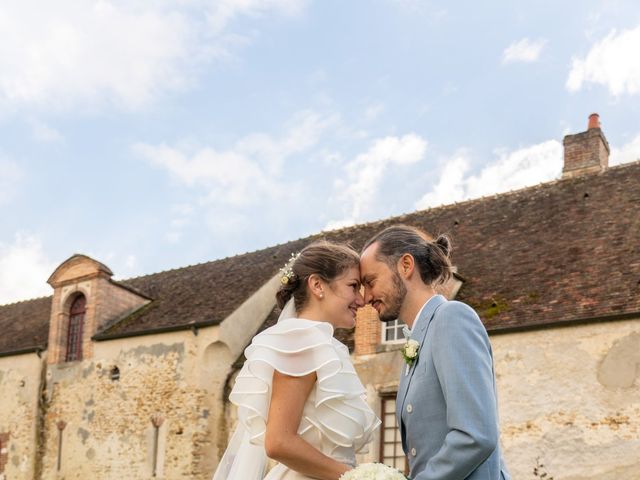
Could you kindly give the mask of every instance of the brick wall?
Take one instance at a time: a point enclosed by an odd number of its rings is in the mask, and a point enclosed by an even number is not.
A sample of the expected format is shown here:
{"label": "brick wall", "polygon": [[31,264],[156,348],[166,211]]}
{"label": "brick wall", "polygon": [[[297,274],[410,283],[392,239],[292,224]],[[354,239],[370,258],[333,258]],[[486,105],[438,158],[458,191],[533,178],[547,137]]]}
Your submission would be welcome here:
{"label": "brick wall", "polygon": [[97,289],[96,285],[99,279],[95,278],[80,282],[68,284],[55,288],[52,300],[48,349],[48,364],[54,364],[64,362],[66,356],[69,315],[71,304],[78,294],[83,294],[86,298],[86,310],[83,327],[82,358],[89,358],[92,354],[92,344],[91,337],[95,331],[95,306],[94,293]]}
{"label": "brick wall", "polygon": [[129,313],[139,308],[150,301],[122,287],[107,280],[101,280],[98,284],[95,293],[96,327],[99,329],[118,320]]}
{"label": "brick wall", "polygon": [[567,178],[588,173],[593,173],[605,170],[608,166],[609,149],[609,145],[600,128],[593,128],[584,132],[573,135],[567,135],[564,139],[564,158],[563,177]]}
{"label": "brick wall", "polygon": [[[87,299],[83,331],[82,352],[82,358],[91,358],[93,354],[93,344],[92,337],[100,328],[117,320],[148,303],[150,301],[111,281],[109,275],[100,271],[90,269],[95,267],[95,262],[89,258],[81,257],[72,262],[68,271],[62,265],[56,273],[64,279],[62,283],[53,282],[54,292],[52,301],[49,340],[49,365],[64,362],[66,353],[69,312],[70,307],[77,294],[83,294]],[[74,281],[72,273],[77,272],[83,276]]]}
{"label": "brick wall", "polygon": [[356,321],[355,336],[355,355],[365,355],[375,353],[377,345],[380,343],[381,335],[381,323],[378,318],[378,315],[375,309],[368,305],[358,310]]}

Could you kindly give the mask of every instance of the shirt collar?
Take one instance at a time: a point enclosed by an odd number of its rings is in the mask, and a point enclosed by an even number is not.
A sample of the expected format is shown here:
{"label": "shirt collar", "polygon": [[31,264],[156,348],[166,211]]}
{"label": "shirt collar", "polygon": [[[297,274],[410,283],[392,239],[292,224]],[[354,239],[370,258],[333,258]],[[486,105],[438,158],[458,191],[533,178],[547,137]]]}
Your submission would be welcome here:
{"label": "shirt collar", "polygon": [[428,299],[418,312],[414,320],[413,325],[411,329],[411,332],[415,331],[416,327],[417,324],[423,311],[428,304],[430,302],[438,296],[439,295],[434,294],[433,296]]}

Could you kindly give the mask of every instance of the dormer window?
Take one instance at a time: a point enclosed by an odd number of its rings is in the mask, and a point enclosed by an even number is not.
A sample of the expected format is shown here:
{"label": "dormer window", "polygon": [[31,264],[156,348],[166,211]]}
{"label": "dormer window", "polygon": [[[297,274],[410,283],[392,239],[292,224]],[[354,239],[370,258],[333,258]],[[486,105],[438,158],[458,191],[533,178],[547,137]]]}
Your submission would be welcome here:
{"label": "dormer window", "polygon": [[65,361],[69,362],[83,359],[82,358],[82,345],[84,324],[86,309],[86,297],[80,293],[72,302],[69,313],[69,319],[67,339],[67,345]]}

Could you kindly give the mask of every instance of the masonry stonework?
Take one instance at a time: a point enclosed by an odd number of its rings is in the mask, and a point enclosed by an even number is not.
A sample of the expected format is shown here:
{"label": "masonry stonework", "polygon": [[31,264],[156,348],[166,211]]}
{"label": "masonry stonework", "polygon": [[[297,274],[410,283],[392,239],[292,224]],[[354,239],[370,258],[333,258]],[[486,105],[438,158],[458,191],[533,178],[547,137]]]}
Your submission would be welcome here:
{"label": "masonry stonework", "polygon": [[4,480],[5,476],[4,474],[6,465],[8,461],[8,444],[10,436],[9,432],[0,432],[0,479]]}
{"label": "masonry stonework", "polygon": [[[154,469],[158,478],[208,479],[211,475],[211,462],[205,462],[203,456],[215,457],[215,431],[211,431],[211,417],[217,418],[222,406],[212,404],[209,390],[219,390],[223,385],[211,378],[209,389],[201,388],[199,374],[199,345],[215,337],[215,327],[197,337],[188,331],[95,343],[93,359],[49,366],[48,377],[46,424],[46,448],[43,461],[43,479],[59,478],[74,479],[153,478]],[[113,379],[111,373],[114,367],[119,368],[119,378]],[[60,434],[58,422],[65,422],[65,428]],[[153,419],[160,424],[156,437]],[[61,467],[58,472],[58,455]]]}
{"label": "masonry stonework", "polygon": [[38,400],[42,368],[45,360],[34,353],[7,357],[0,357],[0,443],[4,452],[0,454],[0,475],[4,475],[6,479],[34,479],[37,453]]}
{"label": "masonry stonework", "polygon": [[[640,478],[640,372],[637,352],[640,345],[640,319],[625,321],[595,323],[571,327],[491,336],[495,358],[500,405],[502,440],[509,465],[515,478],[530,478],[538,458],[544,464],[548,474],[558,480],[607,480]],[[614,355],[619,368],[634,379],[622,385],[615,384],[616,369],[607,368],[607,359]],[[633,350],[624,347],[629,341],[636,342]]]}

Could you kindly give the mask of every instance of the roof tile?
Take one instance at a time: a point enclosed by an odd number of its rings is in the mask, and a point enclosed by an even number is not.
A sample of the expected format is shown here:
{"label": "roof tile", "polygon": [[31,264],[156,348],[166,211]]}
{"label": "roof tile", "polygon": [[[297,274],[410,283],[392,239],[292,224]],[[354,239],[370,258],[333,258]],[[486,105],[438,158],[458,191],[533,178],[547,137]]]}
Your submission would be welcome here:
{"label": "roof tile", "polygon": [[[640,312],[640,165],[639,161],[609,169],[603,173],[551,182],[513,192],[431,209],[315,235],[253,252],[210,262],[120,281],[154,300],[150,304],[109,328],[104,334],[128,334],[207,321],[214,323],[222,321],[279,270],[292,254],[318,238],[349,243],[357,249],[373,234],[392,224],[403,223],[417,226],[432,234],[448,233],[453,239],[453,261],[464,281],[457,298],[475,307],[489,331]],[[49,299],[38,299],[0,307],[0,352],[45,343],[50,303]]]}

